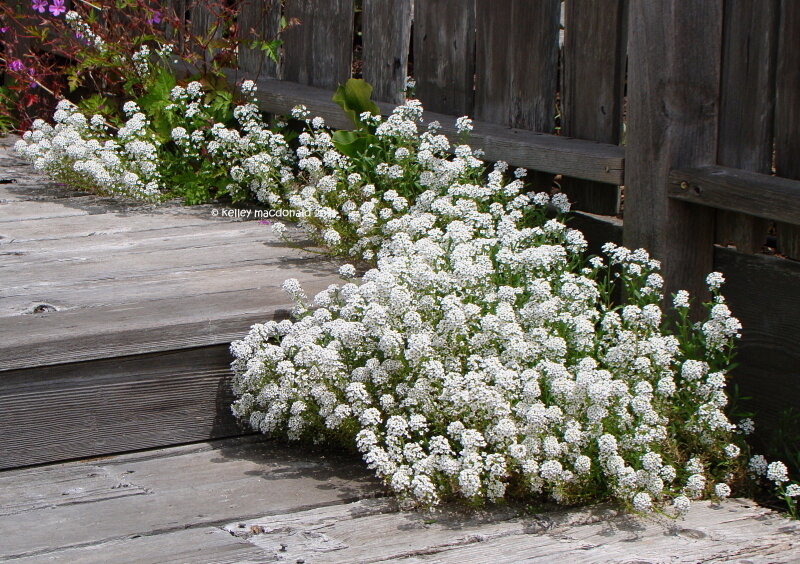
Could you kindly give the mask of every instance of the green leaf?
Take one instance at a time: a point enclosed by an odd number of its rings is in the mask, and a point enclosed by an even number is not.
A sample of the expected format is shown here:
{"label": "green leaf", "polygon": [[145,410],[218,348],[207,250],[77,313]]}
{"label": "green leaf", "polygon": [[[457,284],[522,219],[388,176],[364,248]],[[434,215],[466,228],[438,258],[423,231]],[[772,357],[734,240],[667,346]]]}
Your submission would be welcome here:
{"label": "green leaf", "polygon": [[359,116],[364,112],[369,112],[375,115],[380,115],[380,110],[376,104],[371,100],[371,96],[373,88],[370,84],[362,79],[354,79],[352,78],[347,80],[345,84],[339,86],[331,99],[340,106],[353,122],[355,126],[359,127],[363,126]]}
{"label": "green leaf", "polygon": [[333,133],[332,138],[334,145],[340,153],[352,158],[357,158],[367,153],[372,143],[376,140],[374,135],[346,130],[338,130]]}
{"label": "green leaf", "polygon": [[147,93],[136,101],[139,106],[144,110],[146,114],[151,116],[158,115],[165,107],[171,103],[169,96],[172,89],[176,84],[176,80],[173,74],[165,68],[159,68],[153,71],[150,84],[147,89]]}

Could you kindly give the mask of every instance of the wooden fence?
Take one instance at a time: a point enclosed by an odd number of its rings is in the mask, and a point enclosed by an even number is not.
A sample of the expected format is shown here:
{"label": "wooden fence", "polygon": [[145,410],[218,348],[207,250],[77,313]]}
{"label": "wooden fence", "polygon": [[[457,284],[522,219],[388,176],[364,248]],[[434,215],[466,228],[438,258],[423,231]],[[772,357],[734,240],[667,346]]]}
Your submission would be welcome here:
{"label": "wooden fence", "polygon": [[585,230],[595,250],[606,239],[646,248],[663,261],[668,292],[683,287],[702,294],[705,273],[721,269],[727,278],[726,296],[745,327],[739,357],[738,381],[765,417],[800,401],[800,249],[800,2],[791,0],[385,0],[250,0],[243,11],[242,24],[273,37],[281,16],[301,22],[285,32],[282,59],[278,65],[263,64],[258,53],[243,49],[233,79],[251,78],[256,68],[267,68],[258,81],[260,104],[265,111],[285,113],[300,102],[338,128],[349,125],[330,98],[333,87],[356,74],[373,84],[385,112],[402,99],[407,74],[416,80],[415,93],[427,110],[426,118],[450,126],[456,116],[471,115],[476,121],[471,143],[485,150],[487,160],[501,160],[536,171],[532,178],[544,188],[555,182],[573,200],[578,213],[573,223]]}

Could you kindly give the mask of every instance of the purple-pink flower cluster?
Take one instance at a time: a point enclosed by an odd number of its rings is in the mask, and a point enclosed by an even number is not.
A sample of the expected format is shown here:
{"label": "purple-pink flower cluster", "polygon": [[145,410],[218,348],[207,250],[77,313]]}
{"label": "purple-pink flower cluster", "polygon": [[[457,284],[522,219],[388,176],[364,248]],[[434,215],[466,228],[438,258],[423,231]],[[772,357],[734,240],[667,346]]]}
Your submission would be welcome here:
{"label": "purple-pink flower cluster", "polygon": [[47,1],[49,0],[32,0],[31,3],[32,9],[37,12],[43,14],[49,11],[54,16],[58,16],[67,11],[64,0],[52,0],[52,4]]}

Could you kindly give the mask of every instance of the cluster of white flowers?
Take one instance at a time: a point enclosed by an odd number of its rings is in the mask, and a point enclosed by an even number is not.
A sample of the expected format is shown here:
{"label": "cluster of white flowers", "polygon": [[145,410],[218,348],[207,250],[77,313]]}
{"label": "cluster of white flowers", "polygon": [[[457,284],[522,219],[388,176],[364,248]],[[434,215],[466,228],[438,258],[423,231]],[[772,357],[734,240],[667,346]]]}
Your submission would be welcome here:
{"label": "cluster of white flowers", "polygon": [[104,40],[92,30],[90,26],[81,16],[78,12],[70,10],[65,14],[65,20],[75,33],[76,37],[95,47],[101,53],[106,51],[107,47]]}
{"label": "cluster of white flowers", "polygon": [[[298,106],[293,113],[294,117],[306,120],[308,127],[300,136],[297,152],[300,186],[298,193],[289,200],[289,205],[303,213],[302,225],[309,233],[335,253],[371,261],[385,238],[386,226],[397,218],[407,218],[408,207],[427,190],[441,190],[453,185],[460,195],[478,194],[497,188],[493,185],[481,186],[484,164],[467,145],[453,147],[444,135],[437,134],[438,124],[434,123],[421,131],[422,108],[418,100],[409,100],[384,119],[367,113],[360,116],[375,132],[364,139],[370,141],[369,156],[376,164],[368,166],[357,157],[350,157],[339,151],[330,133],[322,128],[323,122],[310,118],[307,109]],[[522,191],[523,181],[516,180],[504,186],[505,193],[517,195]],[[502,172],[497,172],[492,178],[494,183],[498,183]]]}
{"label": "cluster of white flowers", "polygon": [[[718,354],[738,336],[738,323],[722,308],[712,311],[713,332],[687,321],[678,333],[664,329],[659,264],[644,251],[607,245],[608,266],[599,257],[586,262],[583,234],[567,227],[558,213],[570,207],[563,195],[526,194],[521,170],[508,179],[504,162],[483,176],[484,165],[467,146],[453,147],[434,131],[418,132],[419,103],[407,103],[385,120],[375,119],[375,135],[384,164],[370,172],[337,150],[329,134],[313,125],[301,136],[297,162],[305,180],[290,205],[307,210],[315,220],[306,226],[336,251],[377,262],[358,282],[350,264],[339,271],[349,282],[334,285],[309,300],[294,279],[283,286],[296,302],[296,320],[256,324],[245,338],[232,344],[236,415],[264,433],[296,439],[348,441],[362,453],[366,463],[394,491],[426,505],[457,496],[478,502],[523,495],[548,496],[561,504],[612,497],[641,512],[671,499],[678,514],[687,511],[691,498],[729,496],[728,476],[738,463],[732,425],[724,414],[726,369]],[[609,305],[608,268],[620,271],[625,284],[637,290],[623,308]]]}
{"label": "cluster of white flowers", "polygon": [[126,107],[127,121],[114,137],[104,135],[106,127],[101,115],[87,119],[71,102],[63,100],[58,103],[54,117],[55,125],[51,126],[42,120],[36,120],[15,146],[16,152],[34,164],[35,168],[46,172],[57,180],[75,185],[89,186],[102,193],[116,193],[147,200],[156,198],[161,192],[161,179],[158,167],[158,150],[157,143],[149,132],[147,119],[131,101]]}
{"label": "cluster of white flowers", "polygon": [[[119,194],[139,199],[155,200],[160,198],[180,174],[185,174],[204,166],[219,168],[227,180],[225,190],[236,198],[243,198],[251,193],[260,201],[278,206],[284,203],[294,189],[293,154],[283,136],[270,130],[254,103],[255,85],[251,82],[243,84],[243,91],[250,100],[234,109],[233,114],[240,127],[233,129],[213,120],[212,110],[203,98],[205,94],[200,82],[192,82],[185,87],[177,86],[171,92],[171,104],[166,108],[180,125],[172,129],[171,138],[165,141],[152,129],[149,117],[131,100],[122,105],[127,121],[114,133],[100,114],[88,118],[66,99],[59,102],[54,117],[54,127],[39,119],[15,146],[16,152],[59,181],[105,193]],[[147,72],[150,51],[144,45],[135,58],[138,71]],[[170,51],[161,49],[159,55]]]}

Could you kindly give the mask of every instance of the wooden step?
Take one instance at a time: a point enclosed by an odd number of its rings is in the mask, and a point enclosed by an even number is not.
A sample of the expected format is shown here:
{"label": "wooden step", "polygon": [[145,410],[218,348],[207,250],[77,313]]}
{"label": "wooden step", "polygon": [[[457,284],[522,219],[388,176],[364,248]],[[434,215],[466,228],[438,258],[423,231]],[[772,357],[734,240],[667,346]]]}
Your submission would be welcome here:
{"label": "wooden step", "polygon": [[[338,263],[301,250],[279,239],[263,221],[235,221],[212,214],[217,206],[145,205],[82,194],[48,182],[10,154],[6,144],[0,144],[4,178],[16,182],[0,185],[0,406],[0,469],[232,436],[246,432],[232,418],[228,343],[245,335],[253,323],[288,317],[293,304],[280,287],[286,278],[297,278],[311,295],[340,280],[336,274]],[[299,244],[309,244],[297,229],[289,228],[289,237]]]}

